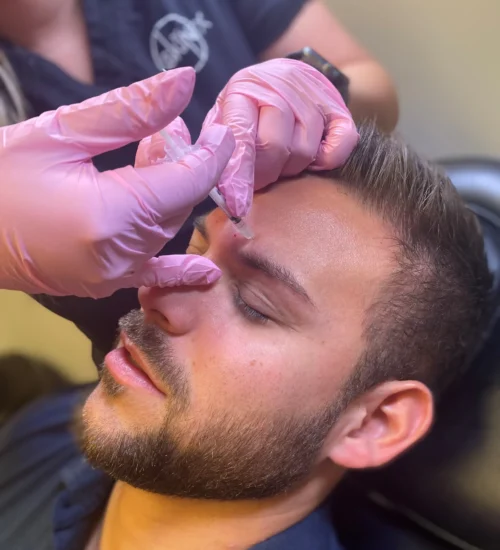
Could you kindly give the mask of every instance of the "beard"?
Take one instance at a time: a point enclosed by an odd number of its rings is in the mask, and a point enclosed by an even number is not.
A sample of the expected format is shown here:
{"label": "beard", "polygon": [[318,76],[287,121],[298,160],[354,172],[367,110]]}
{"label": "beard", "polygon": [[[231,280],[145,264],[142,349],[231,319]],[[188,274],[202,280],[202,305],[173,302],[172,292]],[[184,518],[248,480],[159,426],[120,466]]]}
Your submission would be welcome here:
{"label": "beard", "polygon": [[[133,311],[120,320],[120,326],[172,390],[172,396],[160,427],[154,430],[147,426],[141,433],[133,434],[103,430],[101,423],[93,422],[84,410],[81,421],[80,439],[83,451],[90,463],[115,478],[143,490],[164,495],[196,499],[235,500],[268,498],[285,493],[307,478],[314,466],[326,436],[340,412],[337,407],[330,407],[308,418],[288,417],[277,413],[270,418],[262,413],[236,410],[225,413],[216,408],[204,418],[194,418],[189,413],[189,394],[183,368],[175,362],[168,343],[168,336],[156,325],[145,323],[141,311]],[[117,397],[125,390],[104,367],[100,384],[109,397]]]}

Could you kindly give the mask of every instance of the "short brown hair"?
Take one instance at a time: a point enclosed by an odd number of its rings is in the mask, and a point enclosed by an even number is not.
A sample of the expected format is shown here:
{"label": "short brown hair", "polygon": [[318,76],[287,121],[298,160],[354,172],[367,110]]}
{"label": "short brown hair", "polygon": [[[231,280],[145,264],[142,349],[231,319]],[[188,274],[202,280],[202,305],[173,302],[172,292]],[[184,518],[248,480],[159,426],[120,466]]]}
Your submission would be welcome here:
{"label": "short brown hair", "polygon": [[394,230],[398,268],[382,288],[376,301],[368,310],[365,325],[366,349],[349,385],[351,394],[359,394],[387,380],[419,380],[438,393],[463,370],[487,322],[489,297],[492,281],[485,256],[483,239],[478,219],[466,206],[449,179],[435,166],[424,160],[399,139],[379,133],[373,124],[364,124],[359,129],[361,140],[343,167],[332,172],[322,172],[323,176],[339,180],[351,194],[367,208],[389,223]]}

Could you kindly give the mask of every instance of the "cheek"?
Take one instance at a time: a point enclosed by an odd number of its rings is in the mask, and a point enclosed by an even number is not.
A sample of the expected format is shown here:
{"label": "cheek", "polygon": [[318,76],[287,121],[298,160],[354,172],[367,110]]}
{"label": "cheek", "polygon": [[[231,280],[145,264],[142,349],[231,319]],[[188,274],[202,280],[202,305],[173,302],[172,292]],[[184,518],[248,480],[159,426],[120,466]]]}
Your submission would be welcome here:
{"label": "cheek", "polygon": [[293,411],[298,410],[317,410],[319,404],[330,402],[337,386],[330,368],[324,370],[326,352],[318,344],[292,332],[275,327],[249,327],[239,324],[227,324],[214,330],[200,331],[196,339],[192,338],[184,352],[189,359],[191,382],[191,396],[193,405],[204,410],[218,408],[229,410],[234,407],[246,410]]}

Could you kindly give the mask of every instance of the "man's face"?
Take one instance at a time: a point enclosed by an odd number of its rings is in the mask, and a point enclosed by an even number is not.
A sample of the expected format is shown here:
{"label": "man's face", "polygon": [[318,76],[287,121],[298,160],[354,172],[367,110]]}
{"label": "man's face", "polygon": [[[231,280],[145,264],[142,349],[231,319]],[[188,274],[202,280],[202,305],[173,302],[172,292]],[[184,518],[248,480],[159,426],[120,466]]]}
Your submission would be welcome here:
{"label": "man's face", "polygon": [[109,358],[101,381],[84,408],[85,449],[92,461],[116,477],[150,491],[199,498],[256,498],[278,494],[308,476],[325,459],[324,444],[338,415],[345,385],[364,349],[363,335],[365,314],[381,285],[394,268],[391,234],[380,220],[370,214],[338,185],[310,174],[302,178],[283,182],[256,196],[249,222],[256,237],[249,242],[238,235],[223,213],[216,209],[195,229],[188,253],[207,255],[223,270],[222,279],[207,288],[143,289],[139,292],[143,312],[133,312],[121,321],[122,341],[146,365],[151,379],[137,383],[127,375],[129,355],[124,349],[119,361]]}

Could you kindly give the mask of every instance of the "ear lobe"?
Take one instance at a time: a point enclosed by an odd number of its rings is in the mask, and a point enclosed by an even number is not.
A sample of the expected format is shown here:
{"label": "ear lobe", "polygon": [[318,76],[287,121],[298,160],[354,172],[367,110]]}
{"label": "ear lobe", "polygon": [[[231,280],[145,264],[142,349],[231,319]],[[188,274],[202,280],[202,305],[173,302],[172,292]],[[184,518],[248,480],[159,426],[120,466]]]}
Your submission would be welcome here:
{"label": "ear lobe", "polygon": [[343,427],[327,451],[331,460],[342,467],[352,469],[371,468],[381,466],[389,462],[405,451],[425,435],[431,425],[434,408],[432,394],[428,387],[417,381],[394,381],[385,383],[364,395],[345,411],[342,421]]}

